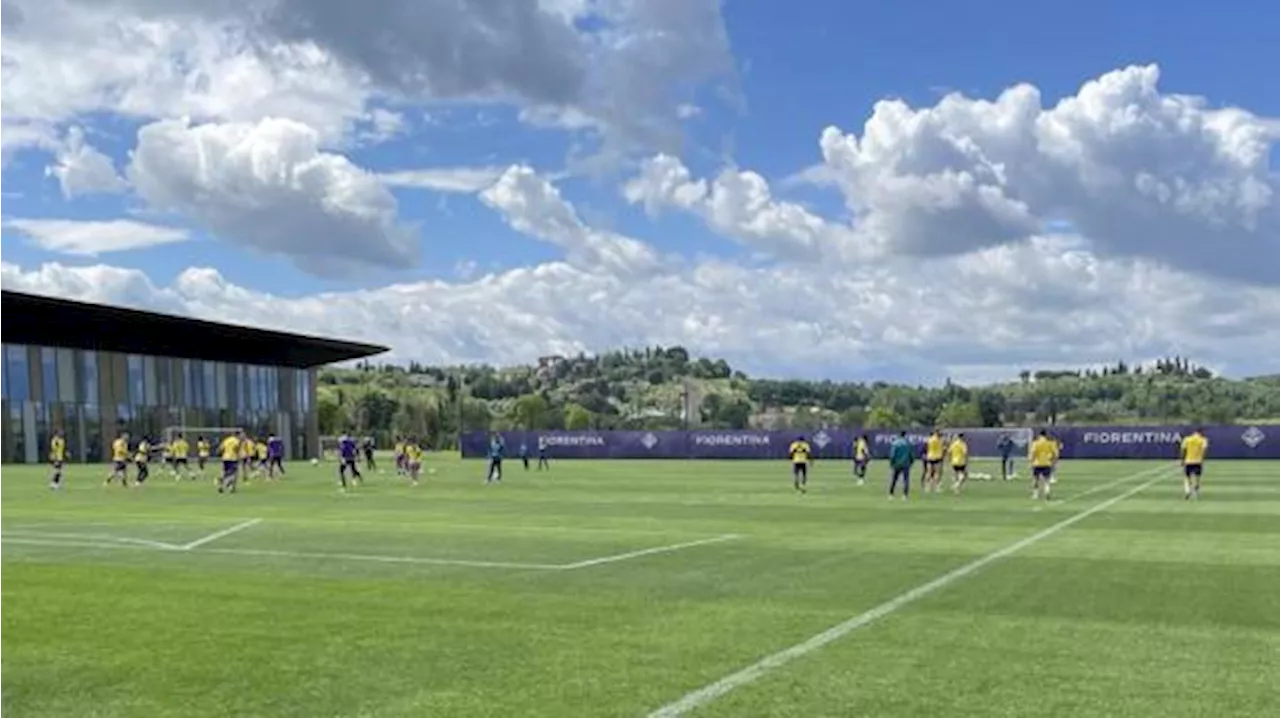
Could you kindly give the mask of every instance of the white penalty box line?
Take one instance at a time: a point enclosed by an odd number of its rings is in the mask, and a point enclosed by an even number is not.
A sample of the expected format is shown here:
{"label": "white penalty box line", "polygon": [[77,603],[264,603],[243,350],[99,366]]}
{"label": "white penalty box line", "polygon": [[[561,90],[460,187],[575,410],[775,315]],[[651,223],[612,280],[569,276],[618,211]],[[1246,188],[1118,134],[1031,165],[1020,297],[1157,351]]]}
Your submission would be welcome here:
{"label": "white penalty box line", "polygon": [[534,563],[348,553],[314,552],[265,549],[208,547],[210,543],[260,524],[264,519],[254,518],[236,524],[183,544],[101,534],[59,533],[18,529],[3,531],[3,542],[24,545],[57,546],[103,549],[134,549],[190,552],[198,548],[198,553],[212,554],[321,560],[356,561],[395,564],[412,564],[551,571],[565,571],[581,569],[741,539],[740,534],[724,534],[707,538],[647,548],[568,563]]}
{"label": "white penalty box line", "polygon": [[1167,476],[1160,473],[1168,471],[1168,466],[1162,465],[1135,473],[1107,485],[1129,482],[1158,474],[1120,494],[1096,504],[1031,535],[972,561],[813,636],[802,642],[767,656],[748,666],[688,693],[679,699],[649,713],[647,718],[677,718],[700,708],[737,689],[753,682],[852,633],[974,573],[990,564],[1005,558],[1056,534],[1143,491]]}

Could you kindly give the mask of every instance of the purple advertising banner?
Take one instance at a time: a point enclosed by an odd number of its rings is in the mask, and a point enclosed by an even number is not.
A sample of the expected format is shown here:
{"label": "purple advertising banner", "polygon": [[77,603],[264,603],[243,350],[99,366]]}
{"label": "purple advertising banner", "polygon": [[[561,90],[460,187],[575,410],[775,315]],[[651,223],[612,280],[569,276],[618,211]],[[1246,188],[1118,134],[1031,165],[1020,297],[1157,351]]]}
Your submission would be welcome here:
{"label": "purple advertising banner", "polygon": [[[793,431],[735,430],[701,431],[590,431],[502,432],[507,457],[519,457],[522,447],[533,457],[541,448],[551,458],[632,459],[786,459],[789,444],[800,435]],[[1179,442],[1192,429],[1174,426],[1060,427],[1051,432],[1063,442],[1063,458],[1118,459],[1177,459]],[[1232,426],[1206,427],[1210,459],[1280,459],[1280,426]],[[851,459],[854,439],[862,431],[845,429],[823,429],[804,434],[819,459]],[[967,437],[973,456],[996,456],[996,442],[1007,432],[996,429],[971,432]],[[486,432],[469,432],[462,436],[462,454],[470,459],[487,455],[489,440]],[[873,458],[884,458],[889,443],[899,432],[880,430],[866,430]],[[1014,452],[1024,453],[1027,430],[1008,429],[1009,435],[1019,443]],[[907,432],[909,440],[920,446],[927,437],[927,430]]]}

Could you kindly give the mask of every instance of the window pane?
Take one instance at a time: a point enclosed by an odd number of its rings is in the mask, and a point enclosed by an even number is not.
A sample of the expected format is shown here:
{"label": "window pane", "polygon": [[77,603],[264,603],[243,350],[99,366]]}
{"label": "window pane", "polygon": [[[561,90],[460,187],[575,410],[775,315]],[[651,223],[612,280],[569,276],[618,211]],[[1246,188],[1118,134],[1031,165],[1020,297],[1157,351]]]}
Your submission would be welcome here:
{"label": "window pane", "polygon": [[157,375],[156,358],[152,356],[143,356],[144,376],[144,391],[143,404],[150,406],[158,404]]}
{"label": "window pane", "polygon": [[145,400],[145,381],[142,356],[131,354],[126,357],[127,365],[127,395],[129,404],[137,406],[144,404]]}
{"label": "window pane", "polygon": [[97,404],[99,397],[98,355],[92,350],[85,350],[81,356],[82,401],[87,404]]}
{"label": "window pane", "polygon": [[58,396],[56,350],[48,347],[41,347],[40,352],[42,393],[41,397],[43,402],[49,402],[56,401]]}
{"label": "window pane", "polygon": [[[229,409],[228,387],[227,383],[228,371],[228,365],[220,362],[215,362],[215,372],[217,387],[216,400],[217,408],[221,410],[225,410]],[[220,414],[221,416],[229,418],[227,414]]]}
{"label": "window pane", "polygon": [[202,384],[203,392],[201,397],[200,406],[206,409],[214,407],[216,400],[216,391],[215,366],[213,362],[207,361],[201,361],[201,367],[203,378]]}
{"label": "window pane", "polygon": [[27,347],[23,345],[7,345],[5,349],[5,360],[9,377],[9,398],[15,402],[30,400],[30,384],[27,354]]}
{"label": "window pane", "polygon": [[98,407],[94,405],[85,405],[83,409],[84,423],[85,461],[95,463],[102,460],[102,446],[103,442]]}
{"label": "window pane", "polygon": [[76,392],[77,386],[76,377],[75,352],[69,349],[58,349],[57,354],[58,386],[59,390],[58,401],[69,403],[77,402]]}
{"label": "window pane", "polygon": [[182,388],[180,403],[185,406],[195,406],[193,391],[191,360],[184,359],[179,362],[179,371],[181,376]]}
{"label": "window pane", "polygon": [[164,357],[155,359],[156,390],[156,403],[160,406],[168,407],[172,402],[171,391],[170,373],[172,365],[172,360]]}

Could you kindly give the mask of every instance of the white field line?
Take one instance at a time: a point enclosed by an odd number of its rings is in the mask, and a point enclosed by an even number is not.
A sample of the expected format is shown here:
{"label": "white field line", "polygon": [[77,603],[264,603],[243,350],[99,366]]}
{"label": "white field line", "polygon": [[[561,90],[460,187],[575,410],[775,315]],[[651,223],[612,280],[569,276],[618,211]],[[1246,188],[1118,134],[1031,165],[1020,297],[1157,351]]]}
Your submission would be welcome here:
{"label": "white field line", "polygon": [[[953,570],[811,637],[803,642],[767,656],[744,668],[687,694],[679,699],[649,713],[647,718],[676,718],[710,703],[717,699],[829,644],[977,571],[990,564],[1037,543],[1144,490],[1165,477],[1156,476],[1116,496],[1096,504],[1034,534],[1015,542]],[[1130,481],[1150,474],[1148,470],[1125,478]]]}
{"label": "white field line", "polygon": [[[1054,507],[1061,506],[1071,501],[1080,499],[1109,489],[1132,480],[1168,469],[1168,465],[1163,464],[1139,472],[1132,475],[1126,476],[1091,488],[1075,494],[1069,494],[1055,501],[1049,502],[1048,507]],[[1036,511],[1044,510],[1046,504],[1041,503],[1034,507]]]}
{"label": "white field line", "polygon": [[210,548],[200,552],[230,555],[274,557],[325,560],[358,561],[388,563],[465,566],[469,567],[538,570],[558,570],[565,567],[559,564],[548,564],[451,559],[405,556],[396,556],[364,554],[295,552],[282,550],[260,549],[250,549]]}
{"label": "white field line", "polygon": [[[269,549],[233,548],[204,548],[199,552],[231,555],[404,564],[445,565],[485,568],[558,571],[573,570],[742,538],[735,534],[727,534],[706,539],[643,549],[626,553],[560,564],[492,561],[385,555],[294,551]],[[0,539],[20,544],[97,548],[145,548],[187,551],[258,523],[261,519],[253,519],[182,545],[94,534],[56,534],[40,532],[4,532]]]}
{"label": "white field line", "polygon": [[190,550],[207,544],[211,542],[251,527],[261,522],[262,518],[254,518],[212,533],[177,547],[182,550]]}
{"label": "white field line", "polygon": [[734,540],[742,537],[736,534],[726,534],[710,538],[632,551],[626,553],[585,560],[559,566],[559,570],[573,570],[622,561],[657,554],[672,552],[688,548]]}
{"label": "white field line", "polygon": [[38,532],[24,530],[10,530],[3,533],[5,540],[11,540],[21,542],[22,539],[51,539],[77,542],[100,542],[117,543],[127,545],[136,545],[140,547],[168,550],[176,550],[181,548],[174,544],[158,541],[137,538],[123,537],[101,534]]}

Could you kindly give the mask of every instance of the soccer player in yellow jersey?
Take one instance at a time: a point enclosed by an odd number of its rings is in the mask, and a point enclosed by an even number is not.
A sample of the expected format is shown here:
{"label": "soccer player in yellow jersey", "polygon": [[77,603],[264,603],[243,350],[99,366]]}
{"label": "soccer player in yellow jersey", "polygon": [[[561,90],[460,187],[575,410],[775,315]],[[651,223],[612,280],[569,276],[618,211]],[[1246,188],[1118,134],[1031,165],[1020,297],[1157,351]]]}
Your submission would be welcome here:
{"label": "soccer player in yellow jersey", "polygon": [[958,433],[952,440],[947,448],[953,473],[953,481],[952,488],[955,493],[959,493],[963,485],[968,479],[967,467],[969,455],[969,449],[963,433]]}
{"label": "soccer player in yellow jersey", "polygon": [[191,478],[188,462],[190,447],[188,442],[183,434],[179,433],[169,442],[169,451],[172,463],[171,467],[175,481],[180,478],[180,474],[185,475]]}
{"label": "soccer player in yellow jersey", "polygon": [[862,434],[855,440],[853,448],[853,458],[854,474],[858,481],[858,485],[864,485],[866,473],[871,456],[870,457],[869,439],[866,434]]}
{"label": "soccer player in yellow jersey", "polygon": [[273,476],[267,472],[268,448],[266,441],[260,441],[255,444],[256,460],[256,471],[258,475],[267,474],[268,478],[273,478]]}
{"label": "soccer player in yellow jersey", "polygon": [[941,479],[941,466],[945,451],[945,443],[939,431],[935,429],[926,440],[925,447],[925,469],[923,485],[926,492],[939,490]]}
{"label": "soccer player in yellow jersey", "polygon": [[1054,467],[1058,459],[1058,443],[1047,435],[1047,431],[1041,430],[1037,436],[1030,444],[1028,457],[1032,469],[1033,499],[1038,499],[1043,495],[1044,500],[1049,500],[1051,492],[1051,480]]}
{"label": "soccer player in yellow jersey", "polygon": [[103,483],[108,484],[115,479],[119,478],[123,487],[128,487],[127,465],[129,458],[129,436],[128,432],[123,432],[112,441],[111,446],[112,469]]}
{"label": "soccer player in yellow jersey", "polygon": [[197,437],[196,447],[197,455],[197,463],[199,471],[202,476],[205,472],[206,464],[211,454],[211,445],[202,435]]}
{"label": "soccer player in yellow jersey", "polygon": [[792,465],[794,489],[802,493],[807,493],[807,471],[811,461],[812,451],[811,446],[801,435],[789,445],[789,455]]}
{"label": "soccer player in yellow jersey", "polygon": [[407,472],[407,450],[409,441],[398,436],[394,440],[395,464],[395,468],[397,475],[405,475]]}
{"label": "soccer player in yellow jersey", "polygon": [[219,447],[219,451],[223,465],[222,476],[218,486],[218,493],[226,491],[234,493],[236,489],[236,483],[242,462],[241,453],[241,445],[243,437],[243,431],[236,434],[230,434],[223,438]]}
{"label": "soccer player in yellow jersey", "polygon": [[1189,435],[1183,438],[1180,445],[1181,462],[1184,470],[1184,499],[1199,498],[1203,466],[1207,453],[1209,442],[1202,429],[1198,428]]}
{"label": "soccer player in yellow jersey", "polygon": [[61,429],[54,429],[49,443],[49,460],[51,465],[50,488],[56,490],[62,488],[62,477],[63,467],[67,457],[66,441]]}
{"label": "soccer player in yellow jersey", "polygon": [[417,485],[419,480],[423,451],[415,439],[412,438],[402,444],[400,449],[403,453],[402,460],[402,467],[403,471],[410,479],[413,485]]}
{"label": "soccer player in yellow jersey", "polygon": [[135,479],[135,483],[139,486],[143,485],[149,476],[149,463],[152,446],[145,436],[140,439],[135,451],[134,461],[137,471]]}
{"label": "soccer player in yellow jersey", "polygon": [[251,436],[241,432],[239,443],[240,478],[247,483],[252,466],[252,460],[256,453],[255,443]]}

